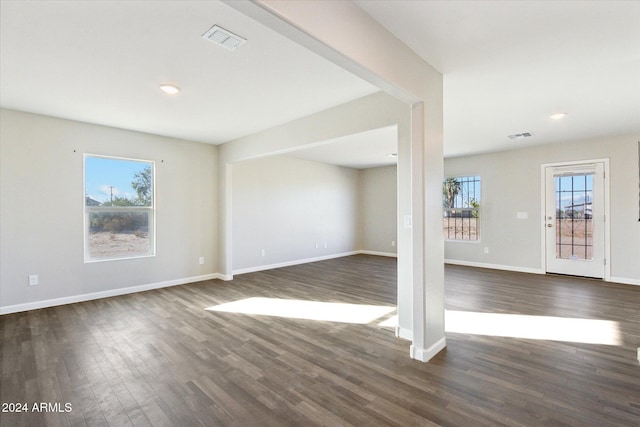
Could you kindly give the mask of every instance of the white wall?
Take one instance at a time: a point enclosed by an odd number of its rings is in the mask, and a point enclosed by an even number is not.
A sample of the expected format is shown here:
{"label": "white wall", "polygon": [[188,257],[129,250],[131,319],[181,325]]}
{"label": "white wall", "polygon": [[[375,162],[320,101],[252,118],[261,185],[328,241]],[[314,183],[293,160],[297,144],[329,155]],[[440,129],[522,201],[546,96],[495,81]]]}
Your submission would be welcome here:
{"label": "white wall", "polygon": [[360,221],[361,245],[362,250],[384,254],[397,254],[397,166],[389,166],[364,169],[360,171],[361,222]]}
{"label": "white wall", "polygon": [[[482,180],[481,243],[455,242],[445,242],[445,259],[457,262],[474,263],[525,271],[542,272],[544,268],[542,261],[541,214],[541,165],[547,163],[605,158],[610,159],[611,249],[611,281],[640,284],[640,224],[638,220],[638,136],[626,136],[531,147],[510,151],[482,155],[445,159],[445,176],[480,175]],[[516,219],[516,212],[528,212],[528,220]],[[488,255],[483,252],[484,246],[489,248]]]}
{"label": "white wall", "polygon": [[[216,233],[216,147],[208,145],[7,110],[0,110],[0,312],[7,312],[120,293],[145,287],[179,283],[195,278],[209,277],[217,272]],[[84,264],[83,242],[83,153],[96,154],[152,160],[156,162],[157,249],[155,257]],[[29,287],[27,278],[29,274],[39,274],[41,285]],[[200,266],[197,259],[203,255],[206,263]]]}
{"label": "white wall", "polygon": [[281,156],[275,156],[237,163],[232,166],[233,264],[234,274],[277,265],[353,252],[359,248],[358,234],[359,224],[359,170]]}
{"label": "white wall", "polygon": [[[406,214],[411,213],[410,191],[411,187],[410,152],[410,110],[408,106],[387,94],[379,92],[333,108],[233,141],[228,142],[219,146],[219,156],[218,177],[220,202],[218,232],[219,237],[220,272],[228,278],[232,277],[232,270],[238,267],[231,265],[233,260],[232,237],[233,216],[231,212],[232,199],[231,168],[238,162],[286,153],[314,146],[339,137],[394,125],[398,126],[398,164],[404,164],[405,168],[400,168],[400,180],[405,191],[401,193],[399,209]],[[403,258],[410,263],[411,239],[411,229],[404,229],[400,239],[399,251],[408,254]],[[411,268],[409,264],[404,268],[399,268],[399,282],[406,282],[411,276]],[[402,293],[408,311],[411,302],[409,293]],[[404,321],[409,329],[411,320],[403,317]]]}
{"label": "white wall", "polygon": [[[2,188],[0,310],[7,312],[112,295],[218,275],[217,254],[217,147],[208,145],[2,109],[1,160]],[[283,157],[274,157],[228,165],[229,170],[234,170],[234,208],[225,207],[234,218],[234,233],[240,240],[234,246],[234,270],[364,250],[389,253],[395,250],[389,246],[391,240],[398,241],[396,223],[395,167],[361,171]],[[85,153],[155,160],[158,214],[157,257],[83,264],[83,213],[82,160]],[[379,94],[364,102],[377,113],[361,120],[350,120],[351,113],[339,120],[366,127],[407,120],[406,107],[384,94]],[[276,193],[287,198],[302,196],[294,209],[299,215],[291,217],[289,211],[270,211],[271,218],[288,218],[280,232],[266,216],[261,217],[268,225],[257,228],[255,203],[264,207],[264,202],[249,199],[257,181],[262,190],[257,198]],[[249,222],[253,229],[269,232],[262,241],[251,240],[261,232],[250,233],[250,239],[243,239],[243,221]],[[296,224],[311,227],[301,232],[289,233],[297,218],[315,221]],[[28,274],[39,274],[42,284],[35,287],[26,286]],[[359,112],[363,103],[357,102],[348,108]],[[252,245],[259,249],[247,252],[238,249]],[[200,255],[205,257],[205,265],[196,264]],[[363,202],[370,213],[363,217]],[[372,197],[371,189],[376,189],[376,197]],[[246,202],[244,217],[241,208]],[[296,243],[285,247],[284,242]],[[245,194],[243,186],[251,190]]]}

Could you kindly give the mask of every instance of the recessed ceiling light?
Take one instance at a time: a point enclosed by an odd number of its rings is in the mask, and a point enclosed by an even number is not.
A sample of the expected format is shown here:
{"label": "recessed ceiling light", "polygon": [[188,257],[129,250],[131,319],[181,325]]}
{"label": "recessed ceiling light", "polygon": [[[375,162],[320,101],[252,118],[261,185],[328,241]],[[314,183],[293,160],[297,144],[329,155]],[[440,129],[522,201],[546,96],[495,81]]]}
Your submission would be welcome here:
{"label": "recessed ceiling light", "polygon": [[396,158],[397,158],[398,154],[396,153],[391,153],[386,155],[389,157]]}
{"label": "recessed ceiling light", "polygon": [[160,84],[160,89],[164,92],[171,95],[174,95],[180,92],[180,88],[174,85],[170,84],[162,84],[161,86]]}
{"label": "recessed ceiling light", "polygon": [[568,114],[563,112],[561,113],[556,113],[549,116],[551,120],[559,120],[563,118]]}

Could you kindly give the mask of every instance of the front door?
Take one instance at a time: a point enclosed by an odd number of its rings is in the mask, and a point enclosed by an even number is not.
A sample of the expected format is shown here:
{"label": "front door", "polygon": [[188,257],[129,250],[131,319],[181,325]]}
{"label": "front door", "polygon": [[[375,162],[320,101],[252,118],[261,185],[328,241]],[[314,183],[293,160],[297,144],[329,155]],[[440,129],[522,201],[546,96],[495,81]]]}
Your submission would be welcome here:
{"label": "front door", "polygon": [[545,219],[544,223],[546,240],[546,272],[600,278],[605,277],[605,230],[604,163],[597,162],[593,163],[558,166],[546,166],[545,171]]}

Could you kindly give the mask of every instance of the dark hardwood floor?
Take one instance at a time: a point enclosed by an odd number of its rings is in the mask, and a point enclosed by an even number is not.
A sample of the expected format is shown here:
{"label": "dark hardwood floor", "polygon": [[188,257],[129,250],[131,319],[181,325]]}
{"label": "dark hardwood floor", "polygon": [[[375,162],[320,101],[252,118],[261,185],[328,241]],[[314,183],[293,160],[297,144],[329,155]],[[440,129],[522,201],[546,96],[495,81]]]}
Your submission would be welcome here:
{"label": "dark hardwood floor", "polygon": [[[446,266],[446,307],[453,312],[481,312],[523,315],[531,319],[555,317],[612,321],[619,329],[619,345],[591,344],[447,332],[447,348],[426,364],[408,358],[409,342],[395,337],[393,330],[379,325],[388,315],[365,325],[215,311],[206,308],[249,298],[294,299],[393,307],[396,296],[396,259],[360,255],[333,260],[237,276],[233,282],[209,281],[83,303],[0,316],[0,400],[6,410],[11,403],[28,403],[28,413],[0,413],[0,426],[219,426],[395,425],[496,426],[640,426],[640,367],[635,352],[640,343],[640,288],[585,279],[523,274],[454,266]],[[41,412],[33,412],[33,403],[54,403]]]}

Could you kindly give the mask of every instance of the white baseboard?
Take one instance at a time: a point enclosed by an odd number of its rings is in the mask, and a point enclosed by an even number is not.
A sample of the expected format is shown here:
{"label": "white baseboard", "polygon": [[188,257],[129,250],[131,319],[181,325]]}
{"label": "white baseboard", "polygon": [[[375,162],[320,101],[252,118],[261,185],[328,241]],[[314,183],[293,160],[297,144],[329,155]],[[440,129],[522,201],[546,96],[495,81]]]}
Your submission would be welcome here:
{"label": "white baseboard", "polygon": [[391,253],[373,251],[363,250],[355,250],[357,251],[352,251],[309,258],[294,260],[271,264],[256,266],[233,270],[233,275],[229,276],[232,280],[234,274],[242,274],[268,270],[273,269],[321,261],[338,258],[355,255],[362,254],[390,257],[397,257],[397,254]]}
{"label": "white baseboard", "polygon": [[483,268],[501,270],[519,272],[535,274],[545,274],[544,270],[535,268],[512,266],[506,265],[485,263],[461,260],[445,259],[445,264],[448,264]]}
{"label": "white baseboard", "polygon": [[[504,265],[484,263],[469,261],[445,259],[445,264],[459,265],[466,266],[501,270],[537,274],[546,274],[545,270],[539,269]],[[636,279],[620,277],[610,277],[605,281],[610,282],[632,285],[636,285],[640,286],[640,279]]]}
{"label": "white baseboard", "polygon": [[431,359],[446,347],[446,339],[443,337],[427,349],[423,349],[417,348],[412,345],[410,347],[410,354],[411,358],[424,362],[427,362]]}
{"label": "white baseboard", "polygon": [[379,256],[390,257],[397,258],[397,254],[396,253],[382,252],[365,250],[361,250],[356,252],[360,253],[358,254],[363,254]]}
{"label": "white baseboard", "polygon": [[[523,267],[512,266],[497,264],[482,263],[478,262],[459,260],[445,259],[445,264],[459,265],[466,266],[501,270],[537,274],[547,274],[544,270],[540,269]],[[621,277],[612,277],[605,281],[624,284],[635,285],[640,285],[640,279],[636,279]]]}
{"label": "white baseboard", "polygon": [[612,282],[624,284],[633,285],[640,285],[640,279],[636,279],[617,277],[609,277],[608,282]]}
{"label": "white baseboard", "polygon": [[317,257],[295,260],[265,265],[251,267],[235,270],[233,271],[233,275],[242,274],[273,269],[308,263],[327,260],[337,258],[354,255],[361,253],[361,251],[351,251],[348,252],[333,254]]}
{"label": "white baseboard", "polygon": [[93,300],[145,291],[207,280],[220,279],[225,276],[218,273],[209,274],[149,284],[103,291],[91,293],[38,301],[8,306],[0,307],[0,315],[26,311]]}

